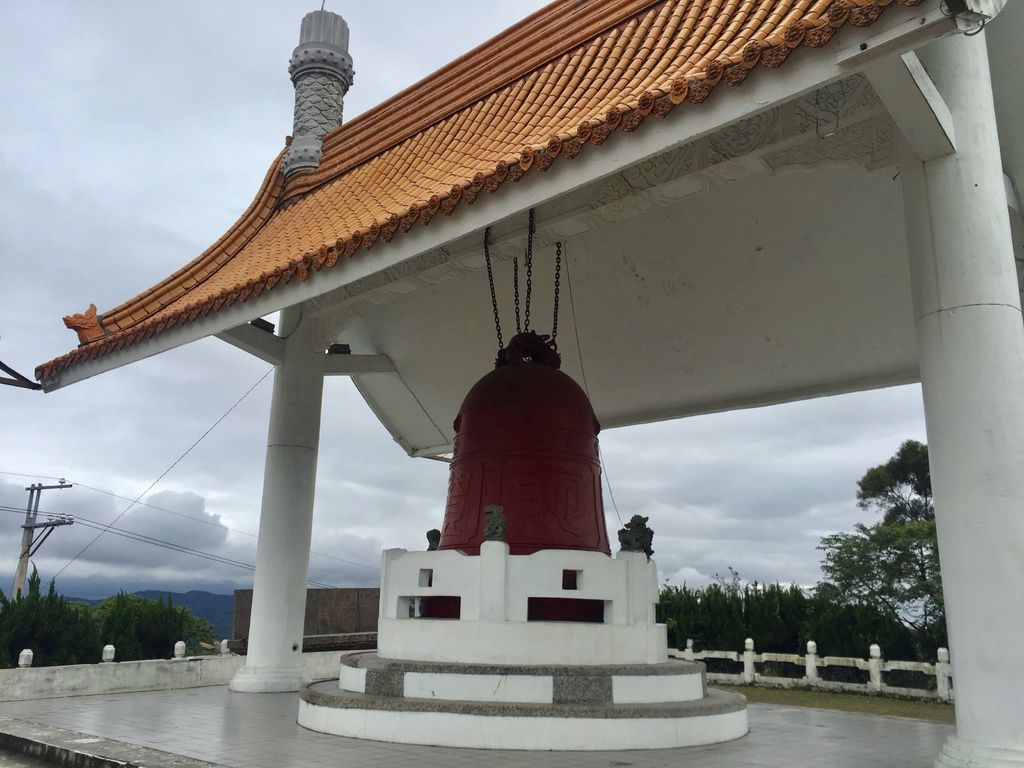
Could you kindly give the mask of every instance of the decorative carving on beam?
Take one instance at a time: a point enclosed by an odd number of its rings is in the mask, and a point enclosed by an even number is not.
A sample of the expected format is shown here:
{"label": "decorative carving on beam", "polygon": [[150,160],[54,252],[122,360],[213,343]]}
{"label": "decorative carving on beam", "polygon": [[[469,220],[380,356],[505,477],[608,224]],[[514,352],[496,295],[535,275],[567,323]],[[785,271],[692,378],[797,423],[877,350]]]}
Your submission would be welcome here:
{"label": "decorative carving on beam", "polygon": [[[547,244],[588,230],[617,223],[750,174],[821,161],[851,160],[872,167],[887,163],[893,155],[885,144],[892,141],[892,125],[882,118],[886,112],[866,79],[858,73],[788,103],[742,120],[715,133],[666,151],[613,175],[591,189],[577,193],[580,202],[538,225],[536,242]],[[420,289],[458,278],[483,268],[484,263],[477,247],[453,254],[440,247],[388,269],[375,273],[309,302],[321,326],[320,338],[325,344],[336,339],[340,330],[370,307],[389,302]],[[524,240],[514,237],[492,244],[491,253],[494,262],[505,261],[522,252]]]}
{"label": "decorative carving on beam", "polygon": [[880,167],[896,162],[895,127],[889,118],[878,117],[841,129],[826,138],[801,144],[776,152],[769,153],[764,156],[764,161],[774,172],[784,168],[807,169],[826,164],[855,164],[870,168]]}
{"label": "decorative carving on beam", "polygon": [[668,151],[624,171],[612,178],[597,197],[597,205],[606,204],[624,195],[662,185],[686,175],[696,173],[727,161],[759,154],[783,143],[823,137],[845,126],[881,114],[883,108],[866,78],[857,74],[826,86],[790,103],[766,111],[735,123],[711,135],[703,137],[680,148]]}

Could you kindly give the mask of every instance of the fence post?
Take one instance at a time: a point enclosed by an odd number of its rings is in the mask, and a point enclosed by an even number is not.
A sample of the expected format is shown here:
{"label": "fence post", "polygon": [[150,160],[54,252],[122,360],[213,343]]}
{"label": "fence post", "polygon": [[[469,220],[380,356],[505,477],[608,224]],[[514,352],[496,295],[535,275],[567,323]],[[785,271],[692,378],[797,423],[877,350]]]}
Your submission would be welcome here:
{"label": "fence post", "polygon": [[936,676],[937,694],[939,700],[947,702],[951,700],[950,671],[950,661],[949,650],[945,648],[937,648]]}
{"label": "fence post", "polygon": [[19,653],[18,664],[19,668],[27,668],[32,666],[34,654],[31,649],[24,649]]}
{"label": "fence post", "polygon": [[102,663],[110,663],[114,661],[115,657],[115,646],[108,644],[103,647],[101,658]]}
{"label": "fence post", "polygon": [[692,638],[686,638],[685,649],[683,653],[683,658],[688,661],[694,661],[694,642]]}
{"label": "fence post", "polygon": [[228,644],[229,641],[226,639],[221,639],[220,646],[219,650],[221,655],[230,655],[230,650]]}
{"label": "fence post", "polygon": [[817,685],[818,681],[817,656],[817,649],[816,642],[812,640],[807,642],[805,660],[805,682],[812,686]]}
{"label": "fence post", "polygon": [[753,684],[755,679],[755,665],[754,640],[751,638],[747,638],[744,643],[743,666],[743,682],[746,684]]}
{"label": "fence post", "polygon": [[186,646],[183,640],[178,640],[174,645],[173,653],[175,659],[184,659],[186,650]]}
{"label": "fence post", "polygon": [[869,673],[868,690],[875,693],[880,693],[882,689],[882,671],[881,650],[879,644],[871,644],[869,648],[869,654],[868,669]]}

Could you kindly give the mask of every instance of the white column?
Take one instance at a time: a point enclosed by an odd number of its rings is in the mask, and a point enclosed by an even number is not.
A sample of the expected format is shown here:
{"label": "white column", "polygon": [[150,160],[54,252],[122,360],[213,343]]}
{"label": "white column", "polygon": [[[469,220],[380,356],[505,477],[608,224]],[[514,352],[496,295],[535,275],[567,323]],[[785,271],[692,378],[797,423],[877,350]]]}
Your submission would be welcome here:
{"label": "white column", "polygon": [[483,541],[480,548],[479,593],[479,621],[502,622],[507,621],[507,578],[509,547],[505,541]]}
{"label": "white column", "polygon": [[287,339],[283,363],[275,370],[252,606],[246,664],[231,681],[230,689],[244,692],[296,691],[302,683],[302,644],[323,387],[322,354],[315,346],[311,323],[303,322],[301,306],[285,309],[280,316],[281,335]]}
{"label": "white column", "polygon": [[905,152],[902,164],[914,306],[956,700],[957,733],[948,740],[936,766],[1019,766],[1024,760],[1024,667],[1013,662],[1014,649],[1023,635],[1024,554],[1024,333],[1009,226],[984,35],[945,39],[924,52],[922,59],[953,114],[958,153],[921,163]]}

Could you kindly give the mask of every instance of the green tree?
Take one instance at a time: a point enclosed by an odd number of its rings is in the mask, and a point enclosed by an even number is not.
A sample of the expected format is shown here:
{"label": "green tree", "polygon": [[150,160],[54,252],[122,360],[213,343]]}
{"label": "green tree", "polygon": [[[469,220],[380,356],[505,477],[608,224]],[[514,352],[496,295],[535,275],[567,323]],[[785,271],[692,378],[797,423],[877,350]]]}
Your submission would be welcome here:
{"label": "green tree", "polygon": [[744,585],[731,568],[729,577],[701,589],[663,584],[658,609],[658,620],[667,624],[670,647],[683,648],[687,639],[693,639],[698,650],[741,650],[745,637],[753,637],[760,652],[803,653],[808,640],[816,640],[820,655],[865,657],[871,643],[880,643],[890,658],[913,659],[916,654],[915,637],[910,628],[887,612],[869,602],[848,602],[835,585],[824,584],[810,594],[794,584]]}
{"label": "green tree", "polygon": [[69,602],[57,593],[52,580],[45,596],[41,593],[39,576],[34,568],[28,582],[28,590],[10,601],[0,591],[0,668],[15,666],[21,650],[27,648],[34,652],[33,666],[43,666],[94,663],[99,661],[101,646],[99,642],[96,622],[88,606]]}
{"label": "green tree", "polygon": [[118,660],[134,660],[172,657],[175,641],[184,640],[189,651],[195,650],[201,642],[210,644],[214,643],[214,632],[208,621],[193,615],[184,608],[175,607],[169,595],[166,603],[162,600],[152,600],[138,596],[121,593],[104,601],[95,609],[101,626],[100,633],[103,643],[114,644]]}
{"label": "green tree", "polygon": [[884,464],[870,468],[858,482],[857,501],[862,509],[883,512],[883,524],[906,522],[934,521],[934,513],[927,446],[915,440],[905,440],[894,455]]}
{"label": "green tree", "polygon": [[945,643],[945,621],[927,447],[910,439],[902,444],[895,455],[886,463],[869,469],[858,483],[857,500],[862,509],[880,512],[884,519],[872,526],[857,524],[852,533],[838,533],[822,538],[819,548],[824,552],[822,568],[827,580],[823,586],[828,594],[848,605],[874,606],[891,619],[904,623],[915,636],[921,656],[931,657],[937,647]]}

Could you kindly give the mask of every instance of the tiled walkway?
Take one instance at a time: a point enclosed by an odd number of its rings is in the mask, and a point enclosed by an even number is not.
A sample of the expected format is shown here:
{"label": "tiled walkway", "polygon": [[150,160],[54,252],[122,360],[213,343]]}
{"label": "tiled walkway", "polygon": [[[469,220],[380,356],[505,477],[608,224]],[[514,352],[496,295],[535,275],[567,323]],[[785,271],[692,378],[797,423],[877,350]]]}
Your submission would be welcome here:
{"label": "tiled walkway", "polygon": [[582,753],[490,751],[385,744],[323,735],[304,730],[296,724],[297,694],[236,694],[221,686],[197,689],[0,703],[0,715],[128,742],[237,768],[323,768],[327,766],[360,766],[436,768],[523,766],[538,768],[634,767],[639,768],[698,766],[702,768],[821,768],[929,768],[952,727],[940,724],[855,714],[764,705],[750,705],[750,735],[725,745],[687,749]]}

